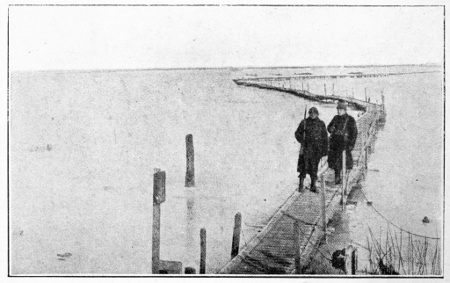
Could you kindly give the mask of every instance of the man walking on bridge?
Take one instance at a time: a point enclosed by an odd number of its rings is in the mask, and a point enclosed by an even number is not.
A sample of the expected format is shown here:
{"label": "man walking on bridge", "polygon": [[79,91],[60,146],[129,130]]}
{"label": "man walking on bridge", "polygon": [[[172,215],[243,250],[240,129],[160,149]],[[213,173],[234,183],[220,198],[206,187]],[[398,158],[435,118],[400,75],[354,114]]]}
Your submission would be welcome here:
{"label": "man walking on bridge", "polygon": [[342,154],[345,149],[346,155],[346,169],[351,170],[353,166],[353,160],[351,152],[353,150],[357,136],[357,128],[355,119],[351,116],[347,114],[347,105],[343,102],[339,102],[337,106],[338,115],[334,116],[327,128],[328,132],[331,134],[330,139],[330,148],[328,156],[328,161],[329,167],[335,171],[335,184],[339,184],[343,181],[341,179],[342,161]]}
{"label": "man walking on bridge", "polygon": [[[295,133],[295,138],[301,145],[297,168],[299,175],[299,191],[303,191],[303,183],[307,173],[309,174],[311,179],[311,191],[316,193],[316,186],[318,166],[322,157],[327,155],[328,147],[328,136],[324,122],[318,118],[319,114],[318,110],[314,107],[309,108],[309,118],[302,120]],[[306,117],[306,109],[305,111],[305,119]]]}

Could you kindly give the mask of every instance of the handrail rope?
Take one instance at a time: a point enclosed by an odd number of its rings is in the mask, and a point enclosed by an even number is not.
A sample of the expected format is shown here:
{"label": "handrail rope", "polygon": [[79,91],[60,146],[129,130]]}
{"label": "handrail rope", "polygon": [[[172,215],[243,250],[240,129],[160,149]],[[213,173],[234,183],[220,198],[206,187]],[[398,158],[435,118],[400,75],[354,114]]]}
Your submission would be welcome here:
{"label": "handrail rope", "polygon": [[365,249],[368,250],[369,250],[369,248],[365,246],[363,246],[363,245],[358,243],[351,240],[350,242],[353,244],[360,246],[360,247]]}
{"label": "handrail rope", "polygon": [[247,243],[246,238],[244,233],[244,229],[241,229],[242,238],[244,242],[244,246],[247,246],[248,242]]}
{"label": "handrail rope", "polygon": [[305,246],[306,249],[307,244],[310,243],[312,244],[312,247],[318,251],[324,258],[331,262],[333,261],[325,255],[320,251],[318,247],[317,247],[313,244],[311,243],[310,239],[310,237],[306,237],[308,236],[303,232],[301,228],[299,227],[300,232],[304,235],[307,240],[307,242]]}
{"label": "handrail rope", "polygon": [[305,221],[296,217],[295,217],[292,215],[284,211],[281,213],[286,216],[294,220],[296,220],[304,224],[305,225],[309,226],[318,227],[322,229],[325,228],[321,225],[316,223],[316,224],[308,222]]}
{"label": "handrail rope", "polygon": [[[388,219],[375,208],[372,203],[371,208],[378,214],[386,221],[395,227],[402,231],[418,237],[426,238],[431,239],[438,240],[442,239],[439,237],[435,237],[427,236],[415,233],[414,233],[399,226],[394,223],[390,220]],[[362,194],[367,201],[369,201],[369,200],[362,190],[360,190]]]}

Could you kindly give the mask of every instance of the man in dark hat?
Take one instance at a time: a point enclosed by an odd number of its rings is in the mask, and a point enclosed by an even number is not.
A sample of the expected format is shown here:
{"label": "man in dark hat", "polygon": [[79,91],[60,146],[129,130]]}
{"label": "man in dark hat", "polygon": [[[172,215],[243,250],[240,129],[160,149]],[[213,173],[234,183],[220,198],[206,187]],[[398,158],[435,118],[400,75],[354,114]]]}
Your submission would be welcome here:
{"label": "man in dark hat", "polygon": [[327,155],[328,147],[328,136],[325,123],[318,118],[319,114],[318,110],[314,107],[309,108],[309,118],[302,120],[295,133],[296,140],[301,144],[301,148],[298,161],[297,170],[299,173],[299,191],[303,191],[303,183],[307,173],[309,174],[311,179],[311,191],[316,193],[316,186],[318,166],[322,157]]}
{"label": "man in dark hat", "polygon": [[341,179],[342,161],[342,154],[345,149],[346,156],[346,167],[349,171],[353,166],[353,160],[351,152],[354,147],[358,133],[355,119],[351,116],[347,114],[347,105],[343,102],[339,102],[337,106],[338,115],[334,116],[327,128],[328,132],[331,134],[330,139],[330,146],[328,156],[328,161],[329,167],[335,171],[335,184],[339,184],[343,181]]}

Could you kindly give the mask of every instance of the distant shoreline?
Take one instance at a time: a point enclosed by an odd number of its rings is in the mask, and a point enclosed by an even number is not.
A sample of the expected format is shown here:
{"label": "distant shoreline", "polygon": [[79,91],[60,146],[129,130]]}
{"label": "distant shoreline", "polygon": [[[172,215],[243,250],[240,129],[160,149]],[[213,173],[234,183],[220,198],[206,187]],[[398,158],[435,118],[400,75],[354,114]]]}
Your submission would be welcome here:
{"label": "distant shoreline", "polygon": [[163,68],[142,68],[132,69],[134,68],[127,69],[123,68],[119,69],[72,69],[66,70],[62,69],[40,70],[22,70],[8,71],[11,73],[18,73],[41,72],[105,72],[144,71],[166,71],[189,70],[241,70],[264,69],[298,69],[321,68],[361,68],[384,67],[442,67],[442,64],[432,63],[428,63],[426,64],[397,64],[367,65],[328,65],[306,66],[263,66],[259,67],[257,66],[227,67],[185,67]]}

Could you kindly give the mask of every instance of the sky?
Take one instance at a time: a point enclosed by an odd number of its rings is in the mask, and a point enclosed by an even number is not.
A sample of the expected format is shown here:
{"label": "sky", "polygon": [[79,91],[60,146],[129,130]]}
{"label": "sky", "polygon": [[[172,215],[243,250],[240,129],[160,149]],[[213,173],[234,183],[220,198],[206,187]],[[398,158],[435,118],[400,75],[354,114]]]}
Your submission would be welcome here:
{"label": "sky", "polygon": [[218,6],[202,7],[172,6],[168,7],[156,6],[101,6],[10,6],[9,11],[9,70],[37,70],[174,68],[206,67],[283,66],[401,64],[443,63],[443,7],[258,7]]}

